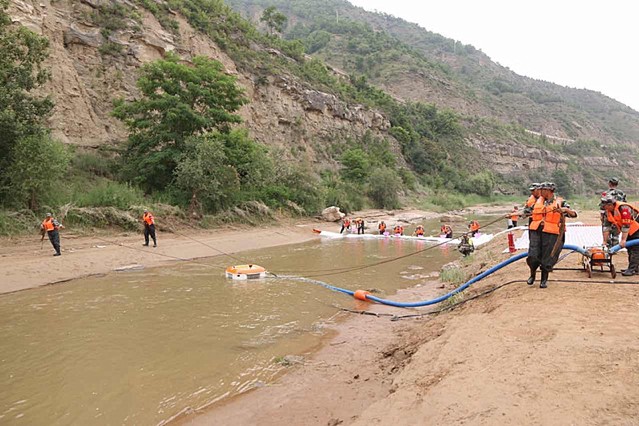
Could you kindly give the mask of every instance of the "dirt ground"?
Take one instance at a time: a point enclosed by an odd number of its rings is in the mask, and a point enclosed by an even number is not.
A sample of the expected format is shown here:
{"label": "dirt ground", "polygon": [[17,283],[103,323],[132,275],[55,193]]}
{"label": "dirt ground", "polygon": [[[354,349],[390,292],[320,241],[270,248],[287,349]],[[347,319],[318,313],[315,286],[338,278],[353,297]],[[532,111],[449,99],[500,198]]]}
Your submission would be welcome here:
{"label": "dirt ground", "polygon": [[[612,424],[639,425],[639,277],[618,277],[613,281],[608,272],[595,273],[590,280],[582,270],[557,270],[551,274],[548,290],[525,284],[528,273],[524,260],[496,272],[455,299],[464,303],[436,315],[390,321],[393,316],[424,313],[435,308],[404,310],[345,299],[344,305],[379,315],[343,314],[344,319],[319,351],[270,384],[177,419],[175,424],[214,425],[333,425],[510,424]],[[334,229],[336,225],[310,221],[292,222],[259,229],[239,229],[187,234],[211,248],[182,235],[160,233],[157,249],[142,247],[142,235],[73,238],[70,232],[62,232],[63,257],[55,257],[47,240],[42,250],[37,238],[0,241],[0,292],[9,292],[93,274],[101,274],[132,264],[152,267],[181,259],[214,256],[213,248],[227,253],[305,241],[314,237],[311,228]],[[506,237],[480,248],[465,267],[471,276],[509,257],[500,251],[506,247]],[[429,280],[420,287],[402,291],[392,298],[403,301],[427,299],[455,287]],[[581,255],[571,253],[557,267],[580,268]],[[625,253],[614,257],[618,271],[628,266]],[[577,218],[588,223],[597,223],[596,211]],[[479,294],[506,283],[510,283],[483,296]]]}
{"label": "dirt ground", "polygon": [[[523,260],[500,270],[474,286],[459,299],[468,301],[451,310],[435,315],[391,321],[391,316],[427,312],[427,308],[406,310],[352,301],[354,309],[367,309],[381,316],[346,314],[350,316],[317,354],[274,383],[180,419],[175,423],[194,425],[279,425],[285,424],[330,425],[512,424],[564,425],[569,424],[639,424],[639,278],[619,276],[613,281],[609,272],[597,272],[589,279],[583,270],[557,270],[551,274],[548,290],[526,285],[527,267]],[[469,273],[476,273],[509,257],[499,252],[507,245],[505,241],[494,241],[477,252],[473,264],[467,266]],[[421,287],[400,292],[394,300],[422,300],[442,292],[441,283],[431,281]],[[557,268],[581,268],[581,255],[571,253]],[[627,255],[621,254],[614,259],[618,269],[627,267]],[[596,223],[596,212],[579,218],[587,223]],[[506,283],[510,284],[475,299],[471,297]]]}

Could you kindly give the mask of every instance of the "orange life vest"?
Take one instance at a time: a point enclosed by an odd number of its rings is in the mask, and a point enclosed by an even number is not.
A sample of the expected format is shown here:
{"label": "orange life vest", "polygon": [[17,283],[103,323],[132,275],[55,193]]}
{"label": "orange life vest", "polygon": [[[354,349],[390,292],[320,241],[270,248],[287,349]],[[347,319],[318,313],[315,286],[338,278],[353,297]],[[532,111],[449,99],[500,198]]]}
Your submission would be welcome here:
{"label": "orange life vest", "polygon": [[628,235],[631,235],[638,231],[639,231],[639,222],[631,217],[629,218],[623,218],[620,211],[620,207],[627,206],[634,211],[635,215],[639,214],[639,210],[631,204],[622,202],[616,202],[614,210],[611,212],[607,212],[607,215],[609,222],[613,223],[620,229],[624,226],[629,226]]}
{"label": "orange life vest", "polygon": [[476,231],[480,229],[480,225],[479,225],[478,221],[474,220],[470,222],[470,230],[472,231]]}
{"label": "orange life vest", "polygon": [[47,218],[42,222],[42,226],[44,230],[48,232],[51,231],[55,230],[55,226],[53,222],[53,218]]}
{"label": "orange life vest", "polygon": [[424,231],[423,227],[419,226],[420,227],[417,227],[415,231],[416,235],[424,235]]}
{"label": "orange life vest", "polygon": [[151,213],[145,213],[143,217],[144,222],[148,225],[150,225],[154,224],[154,219]]}
{"label": "orange life vest", "polygon": [[394,233],[397,234],[403,234],[403,227],[402,227],[398,225],[394,227]]}
{"label": "orange life vest", "polygon": [[381,223],[378,225],[378,229],[381,231],[385,231],[386,229],[386,225],[385,223]]}
{"label": "orange life vest", "polygon": [[512,212],[510,217],[513,222],[514,222],[518,221],[519,215],[519,211],[517,210]]}
{"label": "orange life vest", "polygon": [[[525,205],[527,207],[533,207],[536,202],[538,198],[537,198],[533,195],[531,195],[527,201]],[[540,196],[539,198],[541,198]]]}
{"label": "orange life vest", "polygon": [[344,221],[344,225],[345,227],[349,227],[351,223],[349,219],[345,219]]}
{"label": "orange life vest", "polygon": [[536,230],[540,227],[541,223],[545,223],[542,232],[559,235],[559,226],[562,214],[560,209],[563,201],[561,198],[555,198],[550,204],[546,205],[543,197],[539,197],[533,208],[532,221],[529,226],[529,230]]}

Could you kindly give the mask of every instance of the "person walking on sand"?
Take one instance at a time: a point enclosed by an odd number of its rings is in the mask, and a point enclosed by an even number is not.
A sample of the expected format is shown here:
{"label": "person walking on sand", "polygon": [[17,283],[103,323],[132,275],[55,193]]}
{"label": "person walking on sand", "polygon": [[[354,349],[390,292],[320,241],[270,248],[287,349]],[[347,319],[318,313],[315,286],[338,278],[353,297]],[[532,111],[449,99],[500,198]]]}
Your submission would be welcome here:
{"label": "person walking on sand", "polygon": [[52,215],[51,213],[46,213],[46,216],[41,225],[42,240],[45,234],[46,233],[56,253],[52,256],[61,256],[60,240],[59,233],[58,229],[64,228],[64,226],[57,221]]}
{"label": "person walking on sand", "polygon": [[541,186],[541,195],[537,200],[532,211],[532,221],[529,227],[529,248],[527,262],[530,269],[530,276],[527,281],[528,286],[534,284],[537,269],[541,267],[541,277],[540,288],[546,288],[548,277],[558,259],[560,251],[558,244],[563,245],[565,222],[564,216],[573,218],[577,217],[577,213],[562,198],[554,196],[556,185],[551,182],[543,182]]}
{"label": "person walking on sand", "polygon": [[146,209],[144,209],[143,219],[144,227],[144,232],[145,242],[142,246],[149,246],[149,235],[153,240],[153,247],[157,247],[155,226],[154,219],[153,215]]}

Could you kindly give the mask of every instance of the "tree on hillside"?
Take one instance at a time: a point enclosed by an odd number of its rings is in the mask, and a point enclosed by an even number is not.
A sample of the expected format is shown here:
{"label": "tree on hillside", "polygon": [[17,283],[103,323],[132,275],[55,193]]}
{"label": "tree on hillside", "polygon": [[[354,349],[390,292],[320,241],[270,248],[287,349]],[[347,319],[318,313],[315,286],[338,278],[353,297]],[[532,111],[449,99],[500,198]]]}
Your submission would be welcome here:
{"label": "tree on hillside", "polygon": [[241,118],[235,112],[247,101],[243,95],[243,91],[237,86],[235,77],[226,75],[220,62],[203,57],[194,57],[192,65],[181,64],[177,55],[168,55],[165,59],[144,65],[137,84],[142,95],[140,99],[129,102],[117,100],[112,114],[125,122],[130,131],[129,140],[125,156],[125,173],[129,179],[139,184],[147,191],[163,189],[172,181],[177,163],[185,151],[185,142],[189,137],[215,130],[222,133],[229,133],[231,123],[241,123]]}
{"label": "tree on hillside", "polygon": [[264,22],[269,29],[269,34],[273,34],[274,31],[280,33],[283,31],[286,26],[288,19],[285,15],[278,11],[274,6],[270,6],[264,10],[260,19],[261,22]]}
{"label": "tree on hillside", "polygon": [[9,190],[14,200],[19,204],[27,207],[32,210],[36,210],[40,205],[42,200],[47,200],[56,189],[68,168],[70,156],[62,143],[54,140],[48,135],[41,134],[21,138],[14,146],[11,153],[12,162],[5,173],[9,183]]}
{"label": "tree on hillside", "polygon": [[0,0],[0,170],[5,170],[11,161],[10,156],[14,146],[20,138],[45,131],[45,123],[53,107],[53,103],[49,97],[36,96],[31,93],[39,87],[49,79],[49,71],[41,67],[48,54],[48,39],[38,35],[24,27],[11,25],[11,20],[6,11],[8,7],[8,0]]}

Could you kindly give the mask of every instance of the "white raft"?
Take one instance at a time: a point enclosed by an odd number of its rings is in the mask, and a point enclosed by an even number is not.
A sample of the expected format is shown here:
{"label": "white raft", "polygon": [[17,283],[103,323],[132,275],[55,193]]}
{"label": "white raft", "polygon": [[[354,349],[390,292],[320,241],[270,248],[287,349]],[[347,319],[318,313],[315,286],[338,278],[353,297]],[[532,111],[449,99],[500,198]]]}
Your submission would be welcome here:
{"label": "white raft", "polygon": [[[325,231],[315,229],[312,231],[323,237],[335,239],[342,238],[371,239],[393,239],[413,241],[420,241],[438,244],[457,245],[461,242],[458,238],[453,239],[441,237],[423,236],[417,236],[397,235],[391,234],[387,235],[371,234],[365,234],[345,233],[341,234],[337,232]],[[479,234],[478,236],[471,238],[475,247],[486,243],[494,238],[494,234]]]}

